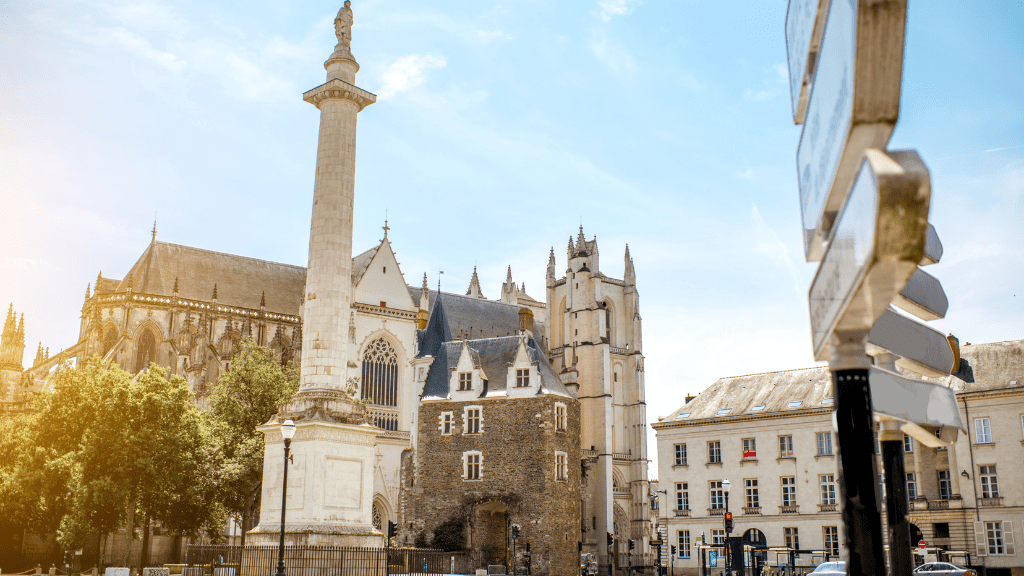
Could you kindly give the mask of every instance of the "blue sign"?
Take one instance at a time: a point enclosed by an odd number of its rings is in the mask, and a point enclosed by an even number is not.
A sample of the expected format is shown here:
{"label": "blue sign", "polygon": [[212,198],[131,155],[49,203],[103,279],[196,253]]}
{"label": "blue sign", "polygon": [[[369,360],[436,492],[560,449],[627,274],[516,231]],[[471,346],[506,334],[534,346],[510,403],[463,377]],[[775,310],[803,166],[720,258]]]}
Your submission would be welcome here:
{"label": "blue sign", "polygon": [[708,550],[708,557],[709,567],[717,567],[717,550]]}

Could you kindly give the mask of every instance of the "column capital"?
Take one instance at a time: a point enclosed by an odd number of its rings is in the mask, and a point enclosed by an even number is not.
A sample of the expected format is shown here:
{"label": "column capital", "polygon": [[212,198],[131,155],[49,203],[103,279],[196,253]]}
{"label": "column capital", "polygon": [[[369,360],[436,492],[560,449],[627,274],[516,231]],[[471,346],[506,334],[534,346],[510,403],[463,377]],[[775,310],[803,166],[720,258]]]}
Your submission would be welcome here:
{"label": "column capital", "polygon": [[376,101],[376,95],[338,79],[333,79],[304,93],[303,100],[314,105],[319,109],[322,101],[333,99],[345,99],[355,103],[360,111]]}

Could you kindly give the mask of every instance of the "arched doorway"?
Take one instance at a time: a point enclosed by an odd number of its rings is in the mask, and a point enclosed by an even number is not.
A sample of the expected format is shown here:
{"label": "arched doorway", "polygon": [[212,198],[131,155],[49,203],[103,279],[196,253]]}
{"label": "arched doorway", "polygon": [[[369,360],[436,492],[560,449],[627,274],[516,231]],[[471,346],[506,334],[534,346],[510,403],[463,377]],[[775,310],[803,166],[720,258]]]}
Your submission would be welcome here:
{"label": "arched doorway", "polygon": [[479,505],[475,508],[472,531],[471,547],[480,553],[483,565],[508,565],[509,516],[507,506],[501,501],[490,501]]}

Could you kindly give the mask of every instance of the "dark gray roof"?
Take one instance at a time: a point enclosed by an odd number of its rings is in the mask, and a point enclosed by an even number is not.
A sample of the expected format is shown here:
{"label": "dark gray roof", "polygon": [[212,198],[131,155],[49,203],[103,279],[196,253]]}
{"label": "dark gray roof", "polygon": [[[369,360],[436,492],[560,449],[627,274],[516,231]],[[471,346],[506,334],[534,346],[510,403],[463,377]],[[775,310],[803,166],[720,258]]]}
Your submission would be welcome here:
{"label": "dark gray roof", "polygon": [[[521,306],[472,297],[441,292],[439,297],[436,291],[431,290],[429,295],[430,305],[430,315],[427,327],[419,332],[419,356],[434,356],[442,343],[458,339],[479,339],[516,335],[519,328],[519,311]],[[419,288],[409,288],[415,302],[419,302]]]}
{"label": "dark gray roof", "polygon": [[[424,387],[423,398],[446,398],[449,393],[449,381],[451,370],[457,366],[464,344],[468,345],[476,362],[490,380],[485,382],[481,397],[505,396],[507,392],[507,371],[514,361],[517,353],[520,339],[518,335],[465,341],[449,341],[441,344],[429,371]],[[532,362],[536,363],[541,381],[539,394],[571,395],[561,382],[548,360],[533,338],[528,338],[527,346]]]}

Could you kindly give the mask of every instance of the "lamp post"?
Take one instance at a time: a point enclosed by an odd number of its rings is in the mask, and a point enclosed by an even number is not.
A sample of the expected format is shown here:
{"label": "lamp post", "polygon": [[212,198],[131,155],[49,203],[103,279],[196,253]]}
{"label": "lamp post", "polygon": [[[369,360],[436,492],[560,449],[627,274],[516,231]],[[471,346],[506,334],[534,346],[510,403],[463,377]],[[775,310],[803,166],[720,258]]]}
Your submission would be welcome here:
{"label": "lamp post", "polygon": [[[658,490],[650,495],[652,509],[654,509],[659,498],[659,494],[666,494],[666,500],[663,506],[657,507],[658,517],[658,521],[656,530],[658,537],[657,539],[663,543],[658,548],[658,573],[662,574],[662,547],[667,545],[667,537],[668,533],[667,528],[667,515],[668,497],[667,490]],[[666,508],[666,514],[663,523],[661,508]],[[662,534],[661,527],[666,527],[665,534]],[[669,561],[671,563],[671,556]]]}
{"label": "lamp post", "polygon": [[726,562],[726,572],[727,576],[731,576],[732,572],[731,568],[731,557],[729,543],[729,537],[732,528],[731,523],[731,516],[729,512],[729,497],[731,486],[731,481],[725,478],[722,482],[722,488],[724,493],[725,507],[725,521],[724,526],[726,534],[725,550]]}
{"label": "lamp post", "polygon": [[296,427],[291,419],[287,419],[281,426],[281,431],[284,443],[284,462],[282,492],[281,523],[280,529],[279,554],[277,571],[275,576],[286,576],[285,569],[284,554],[287,486],[288,464],[291,439],[295,436]]}

